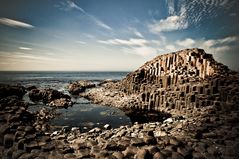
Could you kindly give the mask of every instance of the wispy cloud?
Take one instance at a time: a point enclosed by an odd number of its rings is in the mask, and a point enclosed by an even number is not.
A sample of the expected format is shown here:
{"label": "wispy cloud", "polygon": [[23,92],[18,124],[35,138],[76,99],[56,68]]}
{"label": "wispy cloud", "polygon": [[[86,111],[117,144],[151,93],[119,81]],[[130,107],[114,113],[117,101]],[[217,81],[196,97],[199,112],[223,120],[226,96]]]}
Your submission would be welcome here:
{"label": "wispy cloud", "polygon": [[211,19],[217,17],[221,13],[226,14],[230,14],[232,6],[234,6],[238,5],[238,0],[190,0],[192,1],[184,0],[166,0],[166,1],[168,8],[168,12],[169,16],[184,16],[189,25],[199,24],[202,20],[207,19]]}
{"label": "wispy cloud", "polygon": [[6,25],[12,27],[21,28],[25,28],[29,29],[34,28],[34,26],[30,24],[23,22],[11,19],[5,18],[0,18],[0,24]]}
{"label": "wispy cloud", "polygon": [[220,54],[224,54],[231,50],[235,49],[235,47],[238,47],[239,43],[238,44],[239,38],[239,37],[235,36],[230,36],[228,37],[227,37],[219,39],[206,39],[208,40],[202,39],[195,39],[187,38],[183,40],[177,40],[176,43],[178,49],[195,47],[199,47],[205,49],[207,52],[215,54],[216,56]]}
{"label": "wispy cloud", "polygon": [[165,50],[170,51],[177,51],[177,48],[174,46],[176,45],[170,44],[165,46]]}
{"label": "wispy cloud", "polygon": [[49,57],[38,55],[24,53],[18,52],[14,53],[12,56],[12,58],[23,59],[40,60],[43,61],[57,61],[57,59],[55,58]]}
{"label": "wispy cloud", "polygon": [[104,41],[103,40],[99,40],[98,42],[103,44],[118,45],[134,46],[143,46],[148,43],[148,41],[144,39],[134,39],[132,38],[128,40],[118,39],[112,39]]}
{"label": "wispy cloud", "polygon": [[62,5],[63,5],[68,8],[65,10],[74,9],[79,10],[81,12],[85,15],[87,16],[92,20],[93,20],[96,25],[107,30],[112,30],[112,28],[108,25],[96,17],[92,15],[87,12],[82,8],[78,5],[72,1],[67,1],[66,3],[62,3]]}
{"label": "wispy cloud", "polygon": [[165,19],[162,19],[158,21],[154,21],[153,23],[148,25],[149,30],[153,33],[167,32],[171,31],[180,30],[188,28],[188,24],[186,20],[185,21],[185,17],[181,16],[170,16]]}
{"label": "wispy cloud", "polygon": [[56,61],[60,59],[55,58],[55,57],[44,54],[44,55],[35,54],[31,53],[19,52],[6,52],[2,53],[0,52],[2,54],[0,54],[3,59],[7,59],[5,58],[12,59],[18,61],[23,61],[28,59],[30,60],[43,61],[41,62],[48,61]]}
{"label": "wispy cloud", "polygon": [[26,47],[19,47],[20,50],[32,50],[32,48]]}
{"label": "wispy cloud", "polygon": [[150,45],[151,42],[145,39],[139,38],[131,38],[127,40],[123,39],[118,39],[102,40],[97,41],[102,44],[111,45],[120,46],[123,52],[127,53],[128,54],[133,54],[141,56],[147,56],[154,55],[159,51]]}
{"label": "wispy cloud", "polygon": [[129,31],[133,32],[133,34],[140,38],[144,38],[144,36],[135,28],[129,27]]}
{"label": "wispy cloud", "polygon": [[170,32],[171,31],[186,29],[190,26],[193,25],[200,25],[199,21],[200,22],[206,19],[211,19],[216,17],[220,15],[220,13],[227,14],[231,14],[231,10],[232,6],[239,5],[238,0],[204,0],[206,1],[200,0],[193,0],[189,1],[185,0],[166,0],[166,2],[168,10],[168,17],[155,21],[147,26],[149,27],[149,28],[152,33]]}
{"label": "wispy cloud", "polygon": [[187,47],[193,47],[194,43],[195,45],[195,40],[194,40],[190,38],[186,38],[185,40],[181,40],[180,42],[180,40],[176,41],[176,44],[180,46]]}
{"label": "wispy cloud", "polygon": [[84,33],[83,35],[87,38],[91,39],[95,39],[96,38],[95,35]]}
{"label": "wispy cloud", "polygon": [[138,47],[135,47],[123,48],[123,51],[126,53],[130,54],[134,54],[139,55],[144,57],[152,55],[156,55],[157,51],[155,48],[148,46],[142,46]]}
{"label": "wispy cloud", "polygon": [[94,16],[89,14],[86,14],[90,17],[92,18],[90,19],[94,19],[93,20],[98,26],[107,30],[112,30],[112,28],[108,25],[103,22]]}
{"label": "wispy cloud", "polygon": [[83,45],[88,44],[86,42],[78,40],[78,41],[75,42],[81,44]]}
{"label": "wispy cloud", "polygon": [[174,15],[175,13],[175,6],[174,2],[175,4],[174,0],[166,0],[167,6],[168,4],[168,9],[169,15]]}
{"label": "wispy cloud", "polygon": [[84,10],[75,3],[72,1],[67,1],[67,4],[70,9],[75,9],[79,10],[84,13],[86,13]]}

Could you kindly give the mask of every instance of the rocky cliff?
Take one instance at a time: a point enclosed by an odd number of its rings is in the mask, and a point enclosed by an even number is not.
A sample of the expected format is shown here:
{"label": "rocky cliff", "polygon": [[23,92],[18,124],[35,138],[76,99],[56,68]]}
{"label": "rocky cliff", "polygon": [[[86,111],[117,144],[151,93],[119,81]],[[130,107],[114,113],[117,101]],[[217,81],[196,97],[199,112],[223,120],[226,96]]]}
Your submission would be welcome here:
{"label": "rocky cliff", "polygon": [[[124,142],[129,139],[131,142],[135,139],[148,139],[149,134],[141,135],[141,132],[148,132],[152,130],[152,136],[156,137],[158,142],[146,143],[146,147],[138,145],[139,149],[144,151],[139,158],[190,158],[201,159],[218,158],[227,159],[239,157],[237,151],[239,147],[239,74],[230,70],[227,66],[219,63],[213,59],[212,55],[205,53],[203,49],[194,49],[181,50],[177,52],[159,56],[148,62],[135,71],[129,74],[122,80],[118,82],[107,82],[87,92],[84,96],[96,103],[124,108],[131,108],[132,114],[142,113],[138,118],[142,118],[145,113],[154,112],[166,112],[163,114],[169,114],[173,117],[165,120],[161,123],[150,122],[143,125],[139,125],[135,123],[128,129],[123,127],[110,137],[111,140],[118,142],[117,137]],[[145,156],[150,149],[145,148],[155,144],[161,149],[159,153],[150,152],[151,156]],[[122,152],[124,157],[128,155],[128,148]],[[173,142],[175,137],[182,143],[182,148],[178,142]],[[103,136],[108,133],[104,132],[98,136]],[[132,153],[134,157],[139,156]],[[134,152],[139,152],[137,148]]]}
{"label": "rocky cliff", "polygon": [[207,106],[220,106],[221,104],[238,102],[238,91],[239,93],[238,84],[239,80],[233,71],[229,70],[228,67],[220,63],[216,62],[211,54],[207,54],[204,50],[195,48],[193,49],[189,49],[158,56],[152,60],[147,62],[137,70],[127,75],[128,76],[121,81],[121,89],[127,94],[139,94],[139,101],[135,106],[140,109],[157,110],[165,111],[174,109],[183,112],[187,112],[191,113],[198,110],[199,108]]}
{"label": "rocky cliff", "polygon": [[134,72],[130,73],[120,82],[107,85],[106,89],[99,91],[102,93],[94,93],[95,91],[89,93],[88,97],[94,100],[98,103],[109,105],[113,105],[119,107],[123,107],[144,110],[151,110],[162,111],[170,113],[185,114],[193,115],[201,111],[201,107],[205,109],[211,107],[219,109],[227,105],[233,105],[239,102],[238,88],[239,78],[238,74],[232,71],[226,66],[214,60],[213,55],[205,53],[205,50],[195,48],[193,49],[187,49],[163,55],[158,56],[152,60],[147,62]]}

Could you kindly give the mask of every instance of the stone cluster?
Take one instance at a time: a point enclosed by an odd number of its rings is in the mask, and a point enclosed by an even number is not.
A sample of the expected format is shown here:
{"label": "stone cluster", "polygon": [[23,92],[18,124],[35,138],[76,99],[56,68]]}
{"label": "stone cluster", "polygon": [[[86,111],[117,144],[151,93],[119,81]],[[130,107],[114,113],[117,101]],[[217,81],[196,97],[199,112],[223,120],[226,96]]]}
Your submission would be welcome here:
{"label": "stone cluster", "polygon": [[110,129],[106,126],[105,129],[96,128],[84,133],[80,133],[78,129],[74,128],[70,131],[61,131],[52,133],[53,139],[60,139],[68,142],[74,150],[73,156],[76,158],[105,158],[120,159],[124,158],[155,159],[165,159],[170,158],[174,159],[193,158],[197,159],[216,158],[238,158],[237,148],[239,148],[238,131],[239,122],[238,121],[239,110],[235,108],[233,112],[227,112],[231,117],[229,118],[220,111],[218,111],[216,115],[214,111],[209,113],[207,109],[201,111],[205,114],[201,116],[196,116],[193,118],[185,118],[181,116],[177,116],[168,118],[162,122],[151,122],[140,124],[136,122],[131,126],[121,126],[120,128]]}
{"label": "stone cluster", "polygon": [[0,98],[0,158],[7,159],[27,159],[40,158],[45,159],[63,158],[65,155],[68,156],[74,152],[67,144],[62,141],[58,140],[52,140],[50,137],[50,133],[48,136],[46,127],[50,127],[46,122],[51,116],[48,111],[42,110],[36,114],[32,113],[27,110],[28,105],[17,96],[16,92],[21,92],[22,87],[18,87],[19,91],[16,91],[16,86],[4,86],[8,88],[7,90],[14,90],[9,92],[4,98]]}
{"label": "stone cluster", "polygon": [[20,99],[15,95],[15,91],[8,94],[8,96],[4,98],[0,98],[0,158],[7,159],[17,159],[43,158],[53,158],[57,157],[63,158],[64,155],[72,151],[67,144],[56,141],[51,140],[50,135],[44,134],[47,132],[41,130],[37,132],[37,126],[39,125],[33,124],[39,120],[36,115],[27,111],[28,106]]}
{"label": "stone cluster", "polygon": [[70,93],[73,95],[79,95],[81,93],[85,92],[86,89],[90,88],[94,88],[96,85],[93,83],[89,81],[83,80],[79,80],[81,81],[76,81],[68,85],[69,94]]}
{"label": "stone cluster", "polygon": [[63,93],[56,90],[50,89],[31,89],[29,92],[29,98],[34,102],[38,102],[40,101],[50,106],[61,107],[65,107],[72,106],[73,104],[73,103],[70,96],[66,94],[63,94]]}
{"label": "stone cluster", "polygon": [[[147,146],[154,145],[151,143],[145,147],[141,146],[136,147],[138,153],[142,149],[141,158],[234,158],[238,158],[238,154],[235,150],[239,148],[239,106],[239,76],[238,72],[230,71],[228,67],[215,61],[212,56],[199,49],[186,49],[171,54],[161,55],[146,63],[137,70],[129,74],[121,81],[114,83],[110,82],[104,83],[101,87],[90,90],[83,95],[94,102],[123,108],[130,108],[137,112],[145,111],[150,112],[163,112],[174,116],[183,115],[186,119],[176,124],[173,119],[167,119],[167,124],[156,124],[153,130],[154,136],[157,140],[156,146],[159,150],[153,154]],[[140,138],[141,130],[133,129],[135,125],[123,131],[121,139],[128,140],[123,137],[129,137],[131,141]],[[176,138],[184,146],[180,147],[168,144],[167,139],[172,140]],[[126,149],[121,152],[121,156],[131,158],[137,158],[137,153],[131,151],[131,157],[127,156]],[[120,143],[117,139],[114,140],[115,133],[107,140],[113,140]],[[145,127],[150,127],[151,123],[146,123]],[[132,149],[131,144],[126,145]],[[97,135],[102,137],[104,133]],[[111,156],[115,155],[107,153]],[[114,128],[113,132],[117,131]]]}
{"label": "stone cluster", "polygon": [[239,80],[239,75],[229,70],[228,67],[215,61],[211,55],[204,52],[204,50],[198,49],[185,49],[172,54],[161,55],[146,63],[136,71],[128,74],[125,79],[122,80],[120,89],[128,95],[134,94],[138,95],[137,101],[133,104],[132,108],[151,110],[171,112],[170,113],[175,111],[188,114],[195,113],[203,107],[212,105],[217,106],[225,105],[227,103],[235,104],[238,100],[239,90],[238,86]]}
{"label": "stone cluster", "polygon": [[16,96],[20,98],[22,98],[22,97],[26,92],[24,87],[23,86],[13,85],[15,86],[11,85],[12,86],[4,84],[0,84],[0,99],[7,97],[11,95],[12,97],[12,95]]}

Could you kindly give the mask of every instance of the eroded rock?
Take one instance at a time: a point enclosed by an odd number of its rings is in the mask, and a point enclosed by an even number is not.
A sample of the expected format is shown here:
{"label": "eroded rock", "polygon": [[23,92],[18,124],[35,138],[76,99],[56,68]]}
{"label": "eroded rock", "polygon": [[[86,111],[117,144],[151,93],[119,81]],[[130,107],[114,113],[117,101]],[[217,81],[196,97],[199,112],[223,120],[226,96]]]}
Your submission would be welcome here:
{"label": "eroded rock", "polygon": [[86,89],[93,88],[96,86],[95,84],[89,81],[83,80],[79,80],[81,81],[76,81],[70,84],[68,87],[69,92],[74,95],[79,95],[81,93],[85,92]]}

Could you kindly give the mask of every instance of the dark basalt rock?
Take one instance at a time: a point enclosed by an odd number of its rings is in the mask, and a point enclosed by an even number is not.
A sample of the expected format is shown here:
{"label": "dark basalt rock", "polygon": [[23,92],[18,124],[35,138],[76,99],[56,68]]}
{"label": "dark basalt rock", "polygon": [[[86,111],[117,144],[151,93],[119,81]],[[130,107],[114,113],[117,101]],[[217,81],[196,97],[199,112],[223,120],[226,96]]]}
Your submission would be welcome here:
{"label": "dark basalt rock", "polygon": [[29,92],[29,96],[32,101],[43,101],[44,103],[48,103],[56,99],[65,98],[69,98],[70,100],[70,96],[64,94],[56,90],[50,89],[33,89]]}
{"label": "dark basalt rock", "polygon": [[27,89],[25,90],[30,91],[34,89],[38,89],[37,88],[36,86],[29,86],[25,88]]}
{"label": "dark basalt rock", "polygon": [[79,81],[76,81],[70,84],[68,87],[69,92],[73,95],[79,95],[81,93],[85,92],[86,89],[93,88],[96,86],[95,84],[89,81],[83,80]]}
{"label": "dark basalt rock", "polygon": [[72,106],[73,104],[73,102],[71,102],[71,97],[68,95],[62,93],[56,90],[52,89],[32,89],[29,93],[29,97],[32,101],[37,102],[41,101],[46,104],[49,104],[51,106],[61,107],[65,107]]}
{"label": "dark basalt rock", "polygon": [[22,86],[14,85],[10,85],[0,84],[0,99],[10,96],[16,96],[21,99],[26,92],[24,87]]}

